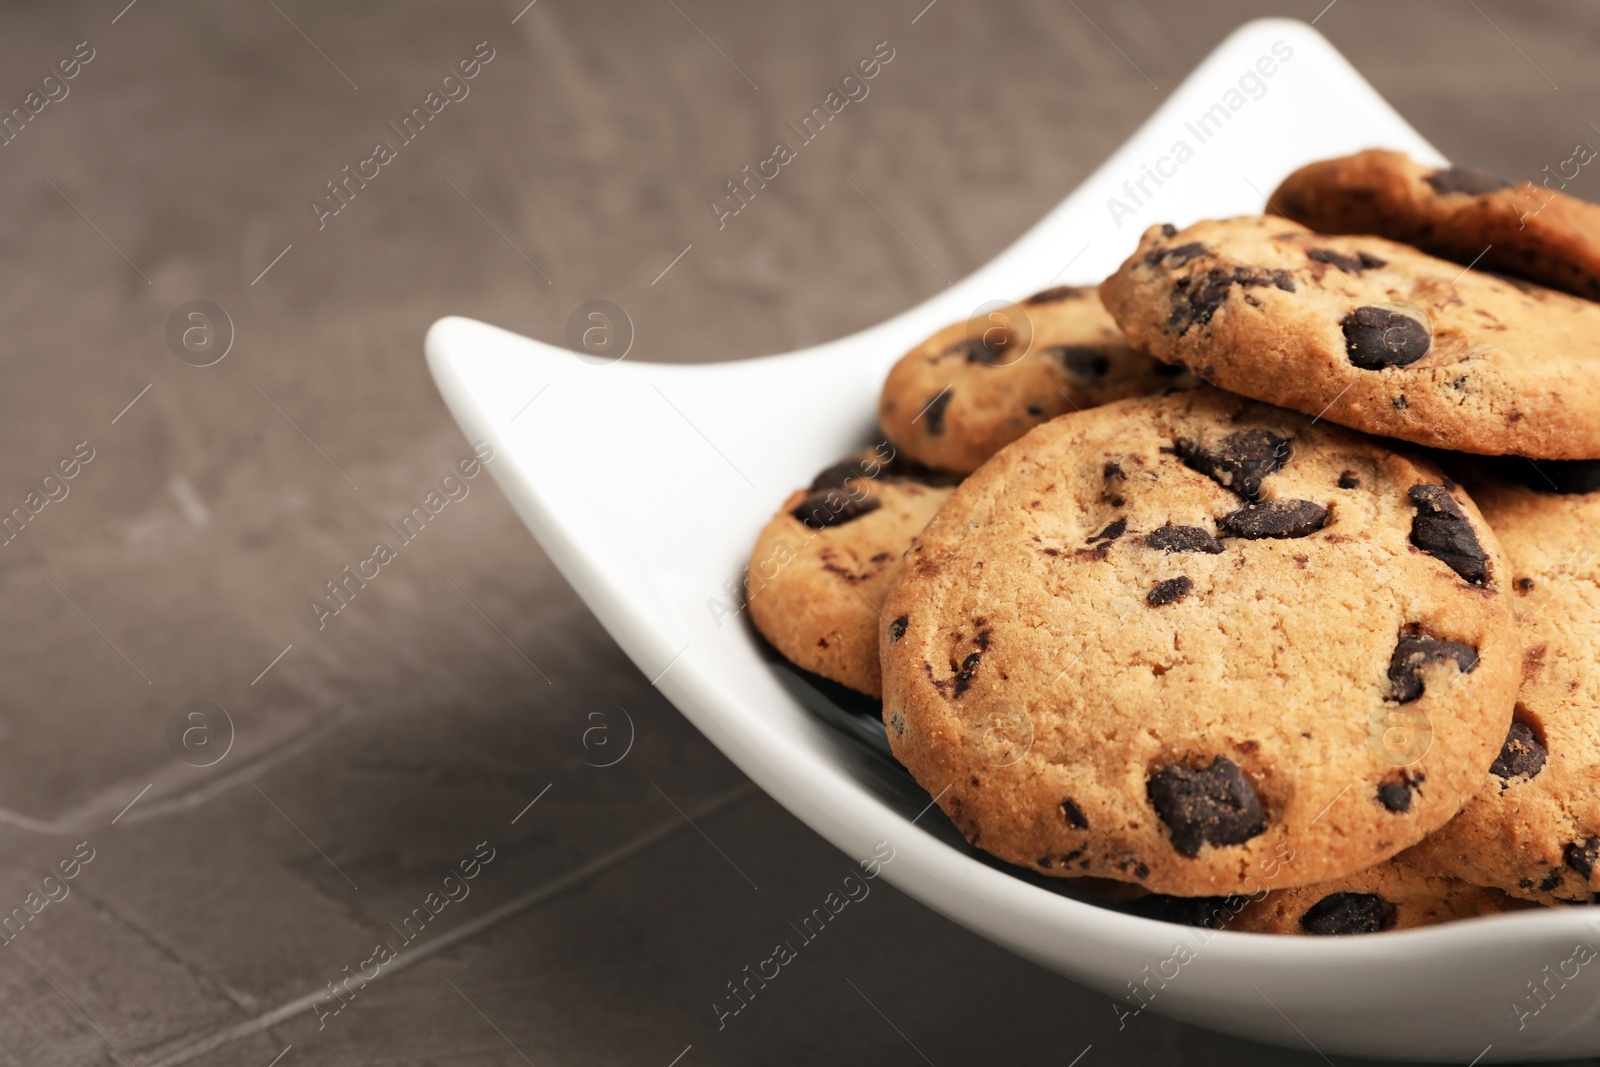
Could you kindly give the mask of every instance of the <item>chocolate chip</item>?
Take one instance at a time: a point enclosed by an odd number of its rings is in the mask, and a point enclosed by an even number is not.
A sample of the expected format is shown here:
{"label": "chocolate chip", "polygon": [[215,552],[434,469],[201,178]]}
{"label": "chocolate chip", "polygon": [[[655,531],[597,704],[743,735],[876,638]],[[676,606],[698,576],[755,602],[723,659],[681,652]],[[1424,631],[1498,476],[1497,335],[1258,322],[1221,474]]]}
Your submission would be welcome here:
{"label": "chocolate chip", "polygon": [[1419,483],[1408,489],[1408,495],[1417,508],[1411,535],[1412,543],[1446,564],[1462,578],[1474,584],[1483,584],[1488,578],[1487,554],[1482,547],[1466,513],[1443,486]]}
{"label": "chocolate chip", "polygon": [[1197,856],[1203,844],[1222,845],[1239,844],[1263,832],[1266,826],[1259,798],[1240,768],[1227,757],[1218,755],[1208,767],[1198,768],[1180,762],[1169,765],[1151,777],[1148,784],[1148,794],[1158,816],[1170,831],[1174,847],[1180,854],[1192,858]]}
{"label": "chocolate chip", "polygon": [[945,429],[944,416],[953,392],[952,388],[948,387],[928,401],[923,413],[927,420],[929,434],[935,436],[942,435]]}
{"label": "chocolate chip", "polygon": [[1023,301],[1025,305],[1031,306],[1081,298],[1090,291],[1087,287],[1065,285],[1049,288],[1034,294]]}
{"label": "chocolate chip", "polygon": [[[896,453],[885,442],[879,445],[872,456],[844,460],[821,471],[813,480],[809,488],[812,493],[830,489],[849,489],[852,482],[872,481],[887,482],[911,481],[926,485],[947,486],[957,484],[961,478],[948,472],[936,471],[911,461]],[[889,459],[879,458],[885,448],[890,450]]]}
{"label": "chocolate chip", "polygon": [[1355,310],[1340,320],[1349,361],[1358,368],[1372,370],[1409,365],[1424,357],[1431,347],[1431,336],[1427,326],[1416,318],[1393,309],[1366,305]]}
{"label": "chocolate chip", "polygon": [[1420,670],[1424,665],[1454,660],[1462,674],[1471,673],[1477,666],[1479,658],[1477,648],[1462,643],[1445,641],[1423,635],[1404,635],[1399,638],[1388,669],[1392,698],[1402,704],[1414,701],[1422,696],[1426,687]]}
{"label": "chocolate chip", "polygon": [[1389,917],[1389,905],[1376,894],[1340,892],[1325,896],[1302,915],[1300,925],[1305,934],[1321,936],[1375,933],[1383,929]]}
{"label": "chocolate chip", "polygon": [[1311,248],[1307,254],[1312,261],[1329,264],[1346,273],[1358,275],[1364,270],[1387,266],[1386,261],[1365,252],[1358,252],[1355,256],[1329,249]]}
{"label": "chocolate chip", "polygon": [[813,480],[809,487],[812,492],[834,489],[846,489],[852,481],[858,482],[875,478],[894,477],[901,474],[899,458],[897,457],[882,463],[872,459],[854,458],[841,461],[821,471]]}
{"label": "chocolate chip", "polygon": [[1250,504],[1240,510],[1221,517],[1216,521],[1223,535],[1250,539],[1272,538],[1277,539],[1305,537],[1319,530],[1328,522],[1330,512],[1326,507],[1307,500],[1287,499]]}
{"label": "chocolate chip", "polygon": [[1168,329],[1181,335],[1193,326],[1207,324],[1225,300],[1233,283],[1231,273],[1215,268],[1199,275],[1180,278],[1173,285],[1173,307],[1167,323]]}
{"label": "chocolate chip", "polygon": [[850,497],[837,490],[830,489],[809,493],[791,512],[792,517],[813,529],[842,525],[878,509],[881,503],[873,496],[863,496],[859,499]]}
{"label": "chocolate chip", "polygon": [[1081,379],[1095,379],[1103,377],[1108,373],[1110,366],[1110,359],[1103,349],[1084,345],[1063,345],[1046,349],[1046,355],[1057,359],[1068,373]]}
{"label": "chocolate chip", "polygon": [[1088,539],[1088,543],[1092,544],[1098,541],[1112,541],[1118,539],[1126,532],[1127,526],[1126,517],[1112,522],[1099,533]]}
{"label": "chocolate chip", "polygon": [[848,459],[826,468],[814,478],[809,488],[814,492],[832,489],[844,489],[851,480],[858,480],[870,477],[863,462],[856,459]]}
{"label": "chocolate chip", "polygon": [[1438,193],[1446,194],[1484,195],[1511,187],[1511,183],[1471,168],[1454,166],[1434,172],[1423,179]]}
{"label": "chocolate chip", "polygon": [[1561,882],[1561,873],[1559,869],[1552,869],[1542,881],[1538,884],[1537,889],[1542,892],[1547,892],[1554,889]]}
{"label": "chocolate chip", "polygon": [[1600,838],[1591,837],[1583,842],[1567,844],[1564,850],[1564,861],[1567,866],[1585,878],[1589,877],[1600,855]]}
{"label": "chocolate chip", "polygon": [[1490,767],[1491,773],[1504,780],[1522,776],[1529,778],[1536,777],[1546,763],[1547,751],[1528,725],[1514,721],[1511,725],[1500,753]]}
{"label": "chocolate chip", "polygon": [[1126,474],[1118,462],[1114,461],[1108,461],[1104,464],[1103,471],[1103,477],[1108,480],[1114,477],[1119,478],[1126,479]]}
{"label": "chocolate chip", "polygon": [[1075,557],[1086,560],[1103,561],[1107,558],[1112,542],[1108,540],[1104,540],[1090,548],[1081,548],[1074,551]]}
{"label": "chocolate chip", "polygon": [[1164,223],[1160,228],[1161,236],[1169,238],[1175,236],[1178,231],[1176,227],[1170,223]]}
{"label": "chocolate chip", "polygon": [[1078,806],[1070,797],[1062,801],[1060,806],[1062,814],[1068,824],[1075,828],[1086,829],[1089,824],[1086,817]]}
{"label": "chocolate chip", "polygon": [[1188,552],[1192,551],[1213,554],[1223,553],[1224,548],[1209,532],[1201,528],[1168,524],[1148,534],[1144,539],[1145,544],[1154,549],[1171,552]]}
{"label": "chocolate chip", "polygon": [[1404,813],[1410,810],[1412,799],[1411,783],[1403,778],[1382,783],[1377,790],[1377,799],[1389,811],[1395,813]]}
{"label": "chocolate chip", "polygon": [[1318,248],[1311,248],[1307,250],[1307,257],[1314,262],[1332,265],[1347,273],[1358,274],[1360,270],[1360,264],[1356,258],[1334,250]]}
{"label": "chocolate chip", "polygon": [[1143,257],[1146,264],[1170,269],[1184,266],[1196,258],[1207,253],[1208,249],[1198,241],[1168,248],[1154,250]]}
{"label": "chocolate chip", "polygon": [[1147,595],[1147,604],[1153,607],[1164,606],[1184,599],[1193,589],[1193,581],[1185,575],[1159,582]]}
{"label": "chocolate chip", "polygon": [[1411,792],[1424,782],[1424,774],[1412,774],[1408,771],[1400,771],[1399,775],[1378,785],[1378,803],[1396,814],[1404,814],[1411,809]]}
{"label": "chocolate chip", "polygon": [[959,698],[968,688],[981,659],[981,653],[973,652],[964,659],[958,672],[955,676],[954,695]]}
{"label": "chocolate chip", "polygon": [[1338,487],[1342,489],[1353,489],[1358,488],[1362,485],[1360,477],[1351,471],[1343,471],[1338,480]]}
{"label": "chocolate chip", "polygon": [[1187,466],[1210,477],[1250,502],[1260,498],[1263,478],[1284,467],[1292,455],[1290,440],[1262,427],[1227,434],[1216,448],[1206,449],[1197,442],[1181,439],[1175,441],[1177,453]]}
{"label": "chocolate chip", "polygon": [[1515,585],[1518,590],[1523,594],[1530,592],[1535,588],[1535,582],[1532,578],[1522,577],[1516,580]]}
{"label": "chocolate chip", "polygon": [[990,366],[1001,365],[1006,361],[1006,349],[1012,345],[1013,338],[1008,330],[995,328],[987,330],[979,337],[965,339],[950,346],[940,355],[961,355],[968,364],[979,363]]}
{"label": "chocolate chip", "polygon": [[888,638],[891,643],[898,642],[904,635],[907,629],[908,623],[908,616],[900,616],[890,622],[888,629]]}
{"label": "chocolate chip", "polygon": [[1167,325],[1169,331],[1182,335],[1194,326],[1207,324],[1226,299],[1231,286],[1238,285],[1243,288],[1273,286],[1288,292],[1296,292],[1294,280],[1286,271],[1279,269],[1265,270],[1253,267],[1237,267],[1230,270],[1216,268],[1177,279],[1173,286],[1173,306]]}

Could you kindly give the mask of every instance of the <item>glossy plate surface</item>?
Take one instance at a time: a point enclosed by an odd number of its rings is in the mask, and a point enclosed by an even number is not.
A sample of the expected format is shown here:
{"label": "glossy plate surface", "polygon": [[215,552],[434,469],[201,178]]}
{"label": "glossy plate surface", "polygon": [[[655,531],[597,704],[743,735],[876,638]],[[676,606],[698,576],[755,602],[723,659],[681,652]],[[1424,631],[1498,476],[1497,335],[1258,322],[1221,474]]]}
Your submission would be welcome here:
{"label": "glossy plate surface", "polygon": [[1302,163],[1378,145],[1428,160],[1443,161],[1315,30],[1293,21],[1248,23],[1220,45],[1124,146],[1034,228],[981,270],[917,307],[857,335],[786,355],[704,366],[587,362],[570,352],[464,318],[441,319],[426,336],[427,359],[442,395],[469,438],[491,442],[497,454],[489,469],[542,547],[634,662],[704,734],[770,795],[851,857],[869,858],[880,841],[896,850],[883,876],[950,919],[1113,998],[1124,1012],[1139,1008],[1131,983],[1153,1011],[1253,1038],[1331,1053],[1468,1062],[1565,1058],[1600,1053],[1600,965],[1572,963],[1578,943],[1600,947],[1600,920],[1584,908],[1526,912],[1420,930],[1344,939],[1209,933],[1094,907],[981,861],[934,812],[912,824],[928,800],[886,756],[880,728],[840,713],[772,663],[730,594],[758,530],[788,493],[871,435],[877,394],[889,364],[921,338],[993,300],[1018,298],[1051,284],[1096,282],[1119,266],[1148,225],[1257,212],[1274,185]]}

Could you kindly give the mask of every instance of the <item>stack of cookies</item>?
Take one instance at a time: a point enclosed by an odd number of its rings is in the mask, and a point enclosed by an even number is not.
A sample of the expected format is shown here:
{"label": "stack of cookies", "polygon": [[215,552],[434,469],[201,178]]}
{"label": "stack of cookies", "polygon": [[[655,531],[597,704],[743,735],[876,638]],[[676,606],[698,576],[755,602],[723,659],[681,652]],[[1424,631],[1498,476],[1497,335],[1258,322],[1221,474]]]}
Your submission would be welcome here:
{"label": "stack of cookies", "polygon": [[1267,215],[1152,228],[1120,269],[1098,288],[1056,288],[935,334],[893,366],[878,405],[883,442],[824,471],[764,527],[750,561],[751,619],[777,651],[803,669],[880,700],[890,749],[973,845],[1006,862],[1144,911],[1219,928],[1313,935],[1367,933],[1523,908],[1592,902],[1600,880],[1600,303],[1600,208],[1549,191],[1375,150],[1302,168],[1269,198]]}

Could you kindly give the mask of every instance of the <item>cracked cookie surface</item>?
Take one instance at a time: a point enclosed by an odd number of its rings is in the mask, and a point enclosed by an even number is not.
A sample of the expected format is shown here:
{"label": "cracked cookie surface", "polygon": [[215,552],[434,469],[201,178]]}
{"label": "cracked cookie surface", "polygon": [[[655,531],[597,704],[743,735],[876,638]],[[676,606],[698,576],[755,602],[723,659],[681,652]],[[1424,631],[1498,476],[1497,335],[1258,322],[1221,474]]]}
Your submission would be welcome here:
{"label": "cracked cookie surface", "polygon": [[1220,902],[1215,929],[1309,936],[1348,936],[1411,928],[1529,908],[1534,905],[1511,897],[1500,891],[1442,875],[1427,873],[1408,863],[1410,852],[1389,861],[1329,882],[1264,893],[1252,898]]}
{"label": "cracked cookie surface", "polygon": [[[1449,820],[1465,798],[1431,786],[1438,765],[1489,768],[1506,738],[1521,662],[1500,548],[1469,499],[1434,467],[1344,429],[1203,387],[1170,395],[1127,400],[1052,421],[1011,444],[962,484],[912,545],[885,603],[881,635],[885,723],[893,751],[973,843],[1008,861],[1051,876],[1096,875],[1186,897],[1324,882],[1385,860]],[[1460,513],[1441,543],[1412,490],[1432,486]],[[1463,577],[1451,559],[1481,554],[1482,579]]]}
{"label": "cracked cookie surface", "polygon": [[[1268,210],[1327,234],[1373,234],[1409,244],[1442,258],[1516,276],[1589,299],[1600,299],[1600,207],[1540,184],[1508,182],[1465,167],[1437,167],[1417,162],[1402,152],[1375,149],[1310,164],[1289,175],[1268,200]],[[1581,145],[1571,162],[1581,166],[1595,159],[1594,150]]]}
{"label": "cracked cookie surface", "polygon": [[879,610],[905,549],[950,494],[953,480],[901,461],[892,447],[884,443],[823,470],[807,488],[795,491],[762,530],[750,556],[746,578],[747,603],[756,628],[787,659],[806,670],[875,697],[881,692],[878,650]]}
{"label": "cracked cookie surface", "polygon": [[1060,415],[1119,399],[1194,384],[1192,376],[1129,347],[1092,287],[1063,286],[1042,291],[1017,304],[1001,307],[986,316],[946,327],[907,353],[892,367],[880,395],[879,422],[886,436],[911,459],[934,468],[966,473],[1034,426]]}
{"label": "cracked cookie surface", "polygon": [[1282,217],[1254,216],[1202,222],[1182,231],[1156,226],[1144,233],[1138,250],[1101,288],[1102,298],[1131,343],[1226,389],[1364,431],[1445,449],[1491,455],[1522,454],[1539,458],[1584,459],[1600,456],[1600,305],[1526,282],[1514,282],[1447,262],[1382,238],[1320,235]]}
{"label": "cracked cookie surface", "polygon": [[1522,681],[1514,715],[1498,757],[1486,772],[1460,776],[1459,787],[1475,794],[1457,818],[1411,852],[1416,865],[1535,900],[1588,901],[1600,890],[1600,632],[1600,463],[1546,466],[1513,459],[1498,467],[1524,484],[1493,475],[1471,479],[1473,495],[1503,545],[1509,562],[1508,599],[1523,637]]}

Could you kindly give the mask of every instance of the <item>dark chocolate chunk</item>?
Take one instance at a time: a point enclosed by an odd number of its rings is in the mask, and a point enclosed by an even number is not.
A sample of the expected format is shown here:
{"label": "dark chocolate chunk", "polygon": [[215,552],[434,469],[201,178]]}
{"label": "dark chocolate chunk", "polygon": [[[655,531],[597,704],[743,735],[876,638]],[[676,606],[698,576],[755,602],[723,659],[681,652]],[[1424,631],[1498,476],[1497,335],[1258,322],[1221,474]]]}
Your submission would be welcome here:
{"label": "dark chocolate chunk", "polygon": [[1568,844],[1564,850],[1564,861],[1567,866],[1585,878],[1589,877],[1600,855],[1600,838],[1590,837],[1585,841]]}
{"label": "dark chocolate chunk", "polygon": [[1338,487],[1342,489],[1355,489],[1361,486],[1361,478],[1352,471],[1343,471],[1338,480]]}
{"label": "dark chocolate chunk", "polygon": [[1272,538],[1277,539],[1305,537],[1322,528],[1330,518],[1328,508],[1311,501],[1292,499],[1256,502],[1218,519],[1219,531],[1228,536],[1250,539]]}
{"label": "dark chocolate chunk", "polygon": [[1538,891],[1543,892],[1548,892],[1552,890],[1560,883],[1562,875],[1560,869],[1552,869],[1542,881],[1537,886]]}
{"label": "dark chocolate chunk", "polygon": [[1490,767],[1490,772],[1503,780],[1521,776],[1532,778],[1541,771],[1546,761],[1547,751],[1529,726],[1524,723],[1514,721],[1511,725],[1501,751]]}
{"label": "dark chocolate chunk", "polygon": [[1108,480],[1114,477],[1119,478],[1126,479],[1126,475],[1120,464],[1115,461],[1108,461],[1104,464],[1103,471],[1103,477]]}
{"label": "dark chocolate chunk", "polygon": [[881,503],[873,496],[865,495],[859,498],[853,498],[838,490],[829,489],[810,493],[790,512],[793,517],[813,529],[842,525],[878,509]]}
{"label": "dark chocolate chunk", "polygon": [[1089,538],[1088,543],[1092,544],[1098,541],[1112,541],[1118,539],[1126,532],[1127,524],[1126,517],[1114,521],[1107,526],[1099,533]]}
{"label": "dark chocolate chunk", "polygon": [[1086,817],[1078,806],[1070,797],[1061,802],[1061,808],[1062,814],[1068,824],[1075,828],[1086,829],[1089,825]]}
{"label": "dark chocolate chunk", "polygon": [[1472,168],[1453,166],[1436,172],[1423,178],[1438,194],[1484,195],[1512,187],[1511,183]]}
{"label": "dark chocolate chunk", "polygon": [[1264,478],[1285,466],[1292,454],[1291,440],[1263,428],[1254,428],[1228,434],[1216,447],[1207,450],[1197,442],[1181,439],[1175,441],[1177,453],[1187,466],[1210,477],[1250,502],[1259,499]]}
{"label": "dark chocolate chunk", "polygon": [[907,629],[908,623],[908,616],[900,616],[890,622],[888,629],[888,638],[891,643],[898,642],[904,635]]}
{"label": "dark chocolate chunk", "polygon": [[1158,249],[1147,254],[1144,258],[1146,264],[1170,269],[1184,266],[1196,258],[1207,253],[1208,249],[1198,241],[1163,249]]}
{"label": "dark chocolate chunk", "polygon": [[1273,286],[1288,292],[1295,292],[1295,283],[1287,272],[1280,269],[1264,270],[1252,267],[1237,267],[1230,270],[1216,268],[1177,279],[1173,286],[1173,307],[1167,323],[1168,330],[1183,335],[1193,326],[1207,324],[1225,301],[1232,286],[1237,285],[1243,288]]}
{"label": "dark chocolate chunk", "polygon": [[1367,306],[1356,309],[1341,320],[1349,361],[1358,368],[1371,370],[1407,366],[1424,357],[1431,347],[1431,335],[1427,326],[1412,316],[1385,307]]}
{"label": "dark chocolate chunk", "polygon": [[1153,607],[1164,606],[1184,599],[1193,589],[1193,581],[1185,575],[1159,582],[1147,595],[1147,604]]}
{"label": "dark chocolate chunk", "polygon": [[1357,274],[1360,270],[1360,263],[1356,258],[1334,250],[1318,248],[1308,248],[1307,253],[1308,258],[1315,262],[1332,265],[1347,273]]}
{"label": "dark chocolate chunk", "polygon": [[1157,815],[1170,831],[1176,852],[1191,858],[1198,856],[1202,844],[1223,845],[1239,844],[1263,832],[1266,826],[1259,798],[1241,769],[1227,757],[1218,755],[1207,767],[1193,767],[1181,762],[1167,766],[1150,778],[1147,789]]}
{"label": "dark chocolate chunk", "polygon": [[1032,306],[1057,302],[1065,300],[1081,298],[1091,290],[1087,287],[1066,285],[1048,288],[1025,299],[1022,303]]}
{"label": "dark chocolate chunk", "polygon": [[1103,349],[1085,345],[1062,345],[1047,349],[1046,354],[1058,360],[1068,373],[1081,379],[1095,379],[1103,377],[1108,373],[1110,366],[1110,358]]}
{"label": "dark chocolate chunk", "polygon": [[1404,813],[1410,810],[1412,799],[1411,783],[1403,778],[1382,782],[1377,791],[1377,799],[1389,811],[1395,813]]}
{"label": "dark chocolate chunk", "polygon": [[944,431],[944,416],[953,392],[952,388],[948,387],[929,400],[923,413],[926,418],[930,435],[940,436]]}
{"label": "dark chocolate chunk", "polygon": [[978,337],[964,339],[948,347],[941,355],[961,355],[967,363],[982,363],[989,366],[1003,365],[1007,358],[1007,349],[1011,346],[1014,339],[1009,330],[994,328],[985,331]]}
{"label": "dark chocolate chunk", "polygon": [[[930,469],[898,455],[884,442],[879,445],[872,456],[844,460],[821,471],[813,480],[809,488],[813,493],[830,489],[849,489],[852,483],[874,480],[882,482],[912,481],[929,485],[954,485],[960,481],[960,476]],[[889,449],[889,459],[879,459],[884,449]]]}
{"label": "dark chocolate chunk", "polygon": [[845,489],[854,481],[858,483],[876,478],[892,477],[900,474],[900,462],[897,457],[881,464],[874,460],[853,458],[839,462],[821,471],[813,480],[809,487],[813,493],[831,489]]}
{"label": "dark chocolate chunk", "polygon": [[1443,486],[1419,483],[1408,489],[1408,495],[1417,508],[1411,538],[1413,544],[1442,561],[1466,581],[1480,585],[1488,579],[1487,555],[1482,547],[1466,513]]}
{"label": "dark chocolate chunk", "polygon": [[1312,261],[1329,264],[1346,273],[1359,275],[1363,270],[1386,266],[1386,261],[1364,252],[1359,252],[1354,256],[1331,249],[1311,248],[1307,254]]}
{"label": "dark chocolate chunk", "polygon": [[1323,898],[1305,912],[1300,919],[1300,925],[1305,934],[1321,936],[1376,933],[1381,930],[1389,919],[1389,905],[1376,894],[1340,892],[1331,894]]}
{"label": "dark chocolate chunk", "polygon": [[1223,546],[1207,531],[1199,527],[1175,526],[1169,524],[1147,534],[1144,540],[1149,547],[1164,551],[1192,551],[1213,554],[1218,554],[1224,551]]}
{"label": "dark chocolate chunk", "polygon": [[1478,663],[1478,650],[1469,645],[1418,635],[1404,635],[1399,638],[1388,669],[1393,699],[1402,704],[1411,702],[1421,697],[1426,687],[1420,671],[1424,665],[1454,660],[1462,674],[1472,673]]}
{"label": "dark chocolate chunk", "polygon": [[955,676],[954,695],[959,698],[970,685],[974,674],[981,660],[981,653],[973,652],[964,659],[958,672]]}

